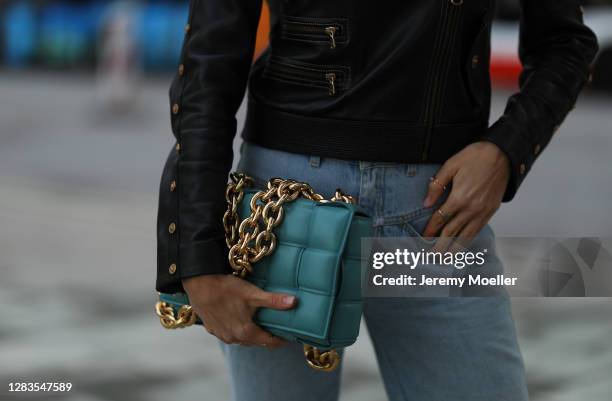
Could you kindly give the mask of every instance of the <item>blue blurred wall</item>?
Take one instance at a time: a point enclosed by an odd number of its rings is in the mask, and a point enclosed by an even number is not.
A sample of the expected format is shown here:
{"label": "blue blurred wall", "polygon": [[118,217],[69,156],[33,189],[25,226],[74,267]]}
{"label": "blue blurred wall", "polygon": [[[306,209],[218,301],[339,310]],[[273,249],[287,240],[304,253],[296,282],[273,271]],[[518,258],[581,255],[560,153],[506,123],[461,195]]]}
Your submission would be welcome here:
{"label": "blue blurred wall", "polygon": [[110,18],[117,13],[123,13],[130,18],[130,36],[134,44],[136,61],[146,70],[155,71],[163,71],[173,69],[179,56],[184,26],[188,12],[188,0],[124,1],[56,1],[21,0],[0,2],[0,65],[12,69],[35,68],[48,68],[57,69],[72,68],[85,69],[92,68],[97,61],[99,44]]}

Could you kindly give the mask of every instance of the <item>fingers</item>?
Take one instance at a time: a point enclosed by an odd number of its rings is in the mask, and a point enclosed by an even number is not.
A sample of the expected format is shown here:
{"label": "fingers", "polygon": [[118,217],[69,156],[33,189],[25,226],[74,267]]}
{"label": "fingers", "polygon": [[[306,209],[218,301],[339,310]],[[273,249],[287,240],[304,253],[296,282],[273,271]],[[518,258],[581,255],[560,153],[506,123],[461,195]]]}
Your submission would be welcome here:
{"label": "fingers", "polygon": [[438,235],[438,234],[447,223],[453,220],[455,216],[459,213],[461,209],[459,205],[454,202],[450,196],[449,199],[435,212],[433,214],[428,222],[422,235],[426,238],[434,237]]}
{"label": "fingers", "polygon": [[296,297],[290,294],[286,294],[267,292],[258,288],[258,287],[253,286],[251,293],[246,300],[250,303],[249,304],[255,307],[262,307],[280,310],[284,310],[293,308],[297,301]]}
{"label": "fingers", "polygon": [[253,323],[252,323],[247,326],[242,334],[243,338],[239,335],[240,340],[255,345],[272,348],[276,348],[285,344],[285,341],[275,336]]}
{"label": "fingers", "polygon": [[253,320],[253,315],[257,308],[264,307],[282,310],[290,309],[296,305],[297,300],[295,295],[266,292],[245,280],[232,276],[226,276],[206,288],[206,292],[212,295],[209,302],[196,302],[201,299],[200,292],[193,292],[192,300],[194,309],[204,324],[205,330],[227,344],[234,344],[246,346],[258,346],[277,347],[283,345],[285,341],[274,336],[257,325]]}
{"label": "fingers", "polygon": [[486,224],[488,218],[471,221],[464,227],[458,235],[455,241],[450,249],[451,252],[455,253],[464,251],[468,249],[474,239]]}
{"label": "fingers", "polygon": [[444,225],[438,238],[432,250],[436,252],[443,252],[450,248],[457,237],[463,228],[469,223],[470,219],[470,214],[462,212],[456,216],[452,218]]}
{"label": "fingers", "polygon": [[428,192],[424,202],[424,207],[430,207],[435,204],[435,203],[444,192],[448,186],[452,181],[452,179],[456,172],[456,169],[453,164],[448,161],[439,169],[435,176],[431,178],[428,188]]}
{"label": "fingers", "polygon": [[276,348],[286,344],[286,341],[279,338],[264,330],[252,322],[248,322],[223,330],[217,334],[212,330],[207,327],[206,329],[210,334],[214,335],[222,341],[227,344],[246,346],[260,346],[272,348]]}

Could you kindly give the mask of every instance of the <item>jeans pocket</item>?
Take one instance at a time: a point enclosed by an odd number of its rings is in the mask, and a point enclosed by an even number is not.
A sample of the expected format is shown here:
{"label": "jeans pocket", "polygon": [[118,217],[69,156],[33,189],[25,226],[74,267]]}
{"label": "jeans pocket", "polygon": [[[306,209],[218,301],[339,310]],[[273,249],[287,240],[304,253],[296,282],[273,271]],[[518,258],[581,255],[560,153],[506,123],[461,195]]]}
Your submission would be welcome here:
{"label": "jeans pocket", "polygon": [[436,238],[425,238],[422,234],[429,221],[433,214],[431,211],[427,211],[412,219],[405,221],[402,226],[402,230],[406,233],[403,235],[409,236],[413,238],[418,242],[424,245],[431,246],[436,242]]}
{"label": "jeans pocket", "polygon": [[383,237],[409,237],[414,239],[417,244],[424,246],[430,246],[435,243],[435,239],[429,239],[422,236],[422,233],[432,215],[432,211],[428,209],[422,209],[408,214],[389,217],[385,217],[380,232]]}

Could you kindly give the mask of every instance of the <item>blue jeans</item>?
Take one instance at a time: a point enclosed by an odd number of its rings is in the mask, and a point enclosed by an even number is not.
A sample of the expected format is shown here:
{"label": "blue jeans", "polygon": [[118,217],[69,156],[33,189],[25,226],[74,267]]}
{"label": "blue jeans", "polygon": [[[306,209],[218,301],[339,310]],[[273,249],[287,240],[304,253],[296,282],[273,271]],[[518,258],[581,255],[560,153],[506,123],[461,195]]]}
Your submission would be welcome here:
{"label": "blue jeans", "polygon": [[[504,297],[487,298],[364,298],[364,318],[373,343],[388,397],[392,401],[504,401],[522,401],[528,399],[521,356],[517,341],[508,299]],[[316,191],[330,198],[337,187],[358,198],[359,205],[373,217],[376,236],[414,236],[421,232],[438,204],[429,209],[423,207],[429,178],[437,172],[440,165],[383,163],[341,160],[294,154],[268,149],[245,143],[242,148],[238,171],[249,173],[259,186],[272,177],[290,178],[310,183]],[[301,345],[291,344],[278,349],[222,345],[229,367],[233,395],[236,401],[331,401],[339,399],[340,369],[332,373],[314,371],[305,364]],[[494,235],[487,226],[480,235]]]}

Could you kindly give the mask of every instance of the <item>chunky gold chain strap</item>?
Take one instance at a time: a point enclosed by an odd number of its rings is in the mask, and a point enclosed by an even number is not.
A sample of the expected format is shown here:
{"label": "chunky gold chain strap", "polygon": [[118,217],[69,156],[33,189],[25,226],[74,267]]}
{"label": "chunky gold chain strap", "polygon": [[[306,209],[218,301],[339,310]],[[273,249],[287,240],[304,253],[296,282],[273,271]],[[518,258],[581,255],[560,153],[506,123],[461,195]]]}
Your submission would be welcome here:
{"label": "chunky gold chain strap", "polygon": [[[252,272],[252,265],[273,252],[276,247],[277,240],[273,230],[282,222],[284,215],[283,205],[300,197],[320,202],[326,202],[323,196],[315,192],[309,184],[288,179],[274,178],[268,181],[266,190],[258,191],[251,199],[250,204],[251,214],[241,221],[237,211],[238,207],[244,196],[244,187],[252,184],[252,178],[240,173],[232,173],[230,177],[232,181],[227,187],[226,196],[228,208],[224,215],[223,220],[227,244],[230,249],[228,256],[234,275],[244,278],[247,274]],[[353,197],[343,194],[339,188],[330,201],[343,201],[347,203],[354,203]]]}
{"label": "chunky gold chain strap", "polygon": [[[348,203],[354,203],[353,197],[345,194],[338,188],[331,200],[326,200],[323,196],[315,192],[309,184],[288,179],[274,178],[268,181],[267,189],[256,192],[250,202],[251,214],[241,221],[238,211],[239,205],[244,197],[244,189],[254,184],[252,178],[242,173],[230,173],[231,182],[227,186],[225,196],[228,207],[223,217],[223,224],[225,232],[227,245],[229,249],[228,257],[234,275],[243,278],[248,274],[252,272],[253,264],[272,253],[276,249],[277,240],[273,230],[282,222],[284,215],[283,205],[300,197],[319,202],[340,201]],[[157,302],[156,311],[164,328],[179,328],[186,327],[195,323],[198,318],[188,304],[180,308],[176,316],[170,306],[163,302]],[[332,371],[338,366],[340,359],[339,354],[334,349],[322,352],[315,347],[304,345],[304,352],[308,365],[315,369],[325,371]]]}
{"label": "chunky gold chain strap", "polygon": [[160,301],[156,303],[155,307],[156,313],[160,320],[162,326],[167,329],[175,329],[187,327],[193,325],[197,320],[197,316],[190,305],[182,305],[175,315],[173,308],[165,302]]}
{"label": "chunky gold chain strap", "polygon": [[340,356],[336,350],[332,349],[325,351],[321,352],[318,348],[308,345],[303,345],[304,355],[308,365],[313,369],[328,372],[335,370],[338,366],[340,361]]}

